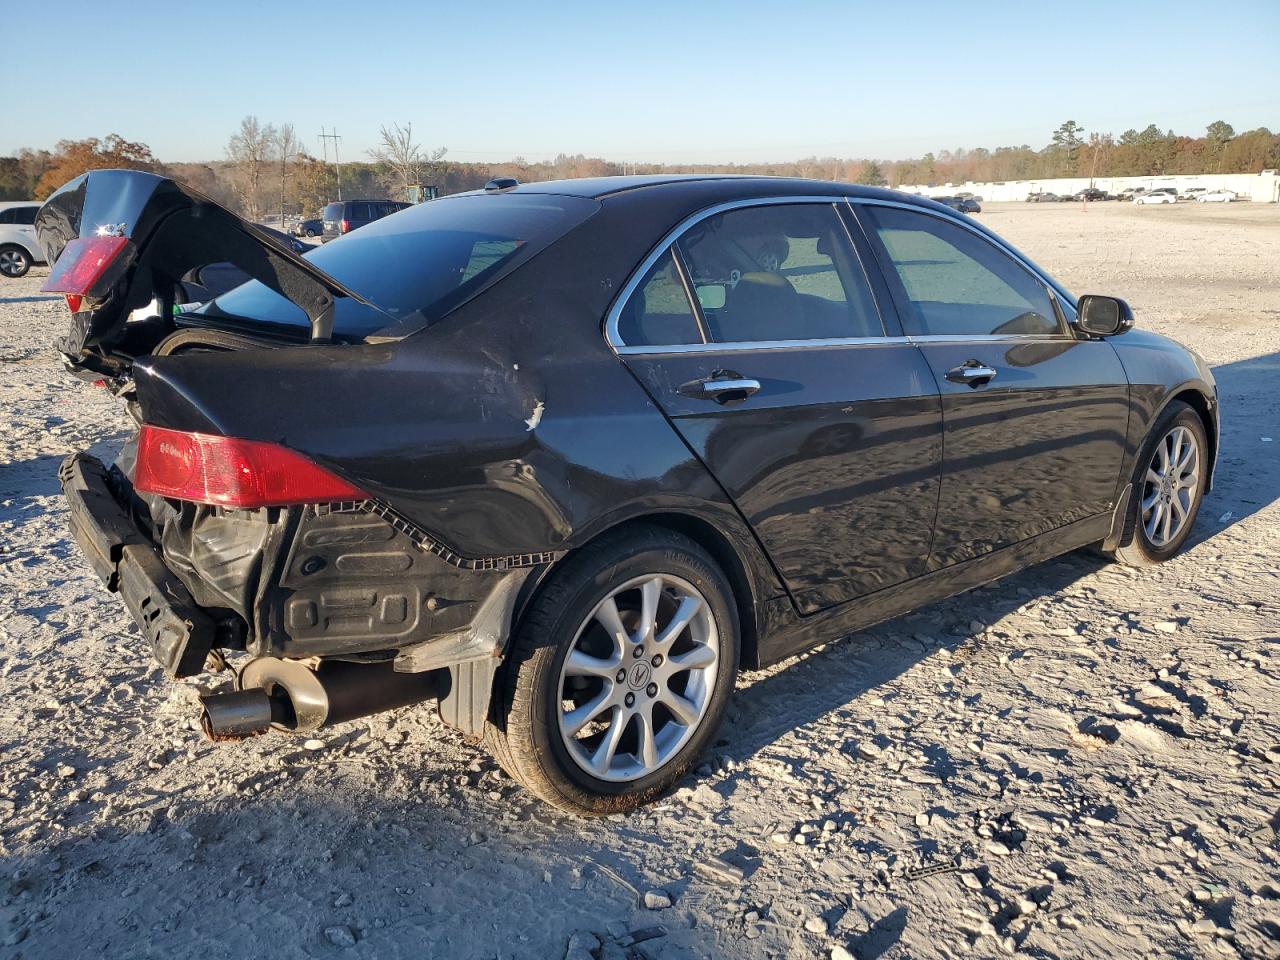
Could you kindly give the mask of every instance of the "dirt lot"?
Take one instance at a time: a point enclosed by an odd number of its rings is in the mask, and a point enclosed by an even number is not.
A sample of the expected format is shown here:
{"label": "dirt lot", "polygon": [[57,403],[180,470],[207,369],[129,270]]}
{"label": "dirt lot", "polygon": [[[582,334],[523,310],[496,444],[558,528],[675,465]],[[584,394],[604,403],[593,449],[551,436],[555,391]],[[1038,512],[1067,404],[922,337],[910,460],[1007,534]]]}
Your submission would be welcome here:
{"label": "dirt lot", "polygon": [[[127,426],[108,395],[64,376],[47,344],[67,319],[62,303],[37,293],[43,272],[0,284],[0,796],[0,957],[205,957],[846,957],[1004,956],[1111,958],[1280,954],[1280,209],[1256,205],[1149,207],[992,205],[980,216],[1075,290],[1128,297],[1141,325],[1174,335],[1209,359],[1223,389],[1225,435],[1216,490],[1206,500],[1191,550],[1159,570],[1137,573],[1074,554],[742,680],[724,736],[697,778],[655,808],[598,823],[570,820],[527,798],[482,754],[445,731],[429,709],[406,710],[333,729],[316,744],[278,736],[213,747],[192,728],[197,685],[165,683],[116,600],[102,590],[68,538],[54,472],[62,455],[88,445],[108,454]],[[697,868],[715,854],[746,868],[742,883]]]}

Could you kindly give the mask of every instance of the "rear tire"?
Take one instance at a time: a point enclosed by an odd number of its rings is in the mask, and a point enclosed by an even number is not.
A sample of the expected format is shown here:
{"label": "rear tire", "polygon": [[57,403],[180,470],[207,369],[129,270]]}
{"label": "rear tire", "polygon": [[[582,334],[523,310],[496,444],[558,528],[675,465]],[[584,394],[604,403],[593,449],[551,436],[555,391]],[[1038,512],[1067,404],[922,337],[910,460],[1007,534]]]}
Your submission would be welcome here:
{"label": "rear tire", "polygon": [[629,811],[662,795],[686,773],[718,731],[736,677],[739,658],[739,629],[731,589],[722,571],[699,545],[681,534],[645,525],[607,536],[573,556],[543,587],[514,635],[507,660],[497,678],[484,742],[505,771],[535,795],[561,809],[589,817]]}
{"label": "rear tire", "polygon": [[31,255],[22,247],[15,245],[6,245],[0,248],[0,274],[11,279],[21,278],[26,275],[33,263]]}
{"label": "rear tire", "polygon": [[1191,533],[1202,501],[1208,469],[1208,444],[1203,424],[1197,413],[1185,403],[1175,400],[1163,412],[1151,430],[1139,456],[1132,481],[1132,490],[1119,546],[1111,553],[1115,560],[1129,566],[1148,567],[1164,562],[1177,554]]}

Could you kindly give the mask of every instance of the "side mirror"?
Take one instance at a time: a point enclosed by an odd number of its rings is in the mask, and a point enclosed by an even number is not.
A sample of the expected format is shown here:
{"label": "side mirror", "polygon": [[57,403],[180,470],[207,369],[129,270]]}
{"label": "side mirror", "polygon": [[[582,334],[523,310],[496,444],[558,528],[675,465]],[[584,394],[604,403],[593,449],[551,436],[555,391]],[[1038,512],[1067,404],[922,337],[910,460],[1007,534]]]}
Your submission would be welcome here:
{"label": "side mirror", "polygon": [[1077,306],[1077,327],[1087,334],[1104,337],[1114,336],[1124,333],[1133,327],[1134,321],[1132,310],[1126,302],[1118,298],[1099,295],[1085,295],[1079,298]]}

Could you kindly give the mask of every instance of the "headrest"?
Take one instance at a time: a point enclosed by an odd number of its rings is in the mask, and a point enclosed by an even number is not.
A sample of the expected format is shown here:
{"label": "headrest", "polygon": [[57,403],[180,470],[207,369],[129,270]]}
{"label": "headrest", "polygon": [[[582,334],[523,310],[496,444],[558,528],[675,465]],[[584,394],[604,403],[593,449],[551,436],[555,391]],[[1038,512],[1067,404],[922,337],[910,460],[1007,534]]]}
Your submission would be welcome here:
{"label": "headrest", "polygon": [[796,328],[803,319],[803,305],[796,290],[786,278],[776,273],[752,272],[742,274],[739,280],[727,293],[725,306],[719,317],[720,339],[728,341],[752,341],[786,339],[788,331]]}

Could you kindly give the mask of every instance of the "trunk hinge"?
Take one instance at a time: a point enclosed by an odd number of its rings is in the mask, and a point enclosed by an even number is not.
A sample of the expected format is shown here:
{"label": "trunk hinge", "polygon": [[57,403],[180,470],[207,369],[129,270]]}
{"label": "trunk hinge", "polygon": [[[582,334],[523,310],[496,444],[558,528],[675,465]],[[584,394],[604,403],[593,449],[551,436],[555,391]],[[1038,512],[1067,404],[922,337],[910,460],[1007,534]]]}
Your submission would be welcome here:
{"label": "trunk hinge", "polygon": [[325,300],[319,311],[309,317],[311,328],[311,342],[317,344],[325,344],[332,343],[332,335],[334,326],[335,310],[335,299],[330,295]]}

